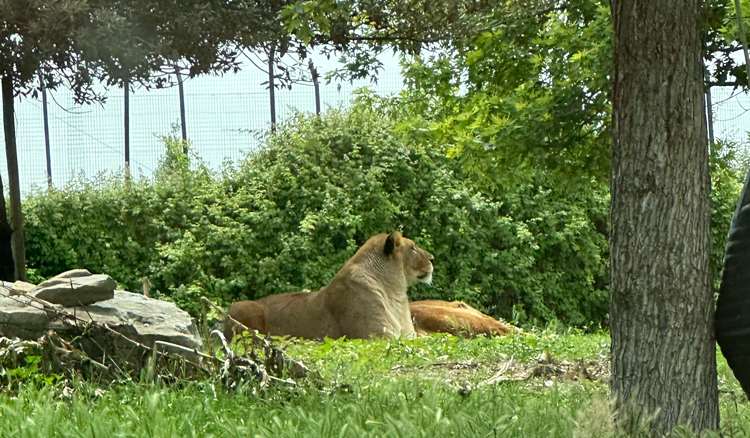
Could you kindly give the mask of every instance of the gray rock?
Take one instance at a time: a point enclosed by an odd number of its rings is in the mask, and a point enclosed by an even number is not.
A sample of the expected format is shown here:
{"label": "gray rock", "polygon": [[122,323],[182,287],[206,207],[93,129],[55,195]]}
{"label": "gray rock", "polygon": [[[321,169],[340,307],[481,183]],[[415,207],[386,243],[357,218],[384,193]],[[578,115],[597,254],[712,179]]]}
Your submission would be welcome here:
{"label": "gray rock", "polygon": [[25,282],[21,281],[12,282],[6,282],[2,281],[0,285],[0,295],[11,296],[28,294],[37,288],[37,286],[30,283]]}
{"label": "gray rock", "polygon": [[40,336],[48,329],[50,318],[45,310],[38,309],[39,306],[31,303],[32,300],[28,297],[22,295],[13,297],[0,297],[0,335],[10,338],[17,337],[24,339],[35,340]]}
{"label": "gray rock", "polygon": [[[39,289],[30,295],[7,296],[8,289],[0,290],[0,336],[35,340],[48,330],[56,330],[77,336],[75,326],[63,323],[58,314],[59,309],[82,320],[92,320],[104,324],[133,340],[150,347],[157,341],[164,341],[192,349],[202,349],[202,341],[191,317],[172,303],[149,298],[140,294],[114,290],[114,281],[106,275],[91,275],[84,277],[70,277],[65,279],[66,283],[54,284]],[[109,290],[109,298],[82,306],[69,305],[64,308],[57,303],[70,303],[71,299],[86,300],[93,295],[100,294],[102,290]],[[107,286],[87,296],[92,279]],[[46,305],[50,310],[42,310],[40,304]]]}
{"label": "gray rock", "polygon": [[158,340],[169,342],[191,348],[202,348],[202,342],[195,325],[189,314],[181,310],[173,303],[149,298],[140,294],[116,290],[112,299],[95,303],[82,308],[66,309],[70,314],[74,311],[79,318],[108,324],[111,328],[131,339],[150,347]]}
{"label": "gray rock", "polygon": [[31,294],[34,296],[52,303],[59,304],[68,307],[92,304],[101,301],[112,299],[114,296],[114,291],[116,287],[116,282],[109,275],[98,274],[94,275],[62,278],[55,277],[43,283]]}
{"label": "gray rock", "polygon": [[68,279],[73,278],[83,277],[87,277],[92,275],[88,270],[84,269],[73,269],[75,270],[70,270],[57,275],[39,284],[38,287],[43,288],[63,283],[68,283]]}

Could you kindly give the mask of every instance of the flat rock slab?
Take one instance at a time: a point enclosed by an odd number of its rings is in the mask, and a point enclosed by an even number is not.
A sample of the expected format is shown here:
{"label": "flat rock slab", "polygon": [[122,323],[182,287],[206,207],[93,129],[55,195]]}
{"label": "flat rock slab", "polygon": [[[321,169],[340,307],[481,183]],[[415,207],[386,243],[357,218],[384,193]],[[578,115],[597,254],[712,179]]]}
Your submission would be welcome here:
{"label": "flat rock slab", "polygon": [[173,303],[149,298],[140,294],[117,290],[113,294],[113,298],[82,307],[64,309],[71,313],[75,312],[76,316],[84,320],[93,320],[100,323],[106,323],[113,329],[131,339],[150,347],[158,340],[169,342],[190,348],[202,348],[202,340],[198,334],[196,326],[188,313],[180,309]]}
{"label": "flat rock slab", "polygon": [[0,297],[0,335],[10,338],[17,337],[24,339],[35,340],[40,336],[48,329],[50,320],[46,311],[40,309],[32,304],[30,298],[23,296],[16,296],[14,297]]}
{"label": "flat rock slab", "polygon": [[42,288],[62,283],[67,282],[67,279],[74,278],[92,276],[91,272],[86,269],[74,269],[62,273],[50,278],[47,280],[39,284],[38,287]]}
{"label": "flat rock slab", "polygon": [[109,275],[97,274],[95,275],[89,275],[69,277],[62,277],[58,276],[44,282],[32,293],[33,296],[55,304],[59,304],[68,307],[86,305],[113,298],[116,283]]}
{"label": "flat rock slab", "polygon": [[0,281],[0,295],[10,296],[21,295],[27,294],[35,290],[38,286],[22,281],[10,282]]}

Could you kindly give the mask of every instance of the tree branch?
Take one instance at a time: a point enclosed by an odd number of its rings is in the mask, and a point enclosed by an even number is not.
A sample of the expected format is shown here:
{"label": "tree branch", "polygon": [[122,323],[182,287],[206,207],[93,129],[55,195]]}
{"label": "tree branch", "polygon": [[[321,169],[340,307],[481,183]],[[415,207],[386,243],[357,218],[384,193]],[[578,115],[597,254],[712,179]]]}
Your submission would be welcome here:
{"label": "tree branch", "polygon": [[706,84],[709,87],[713,87],[720,86],[718,87],[726,86],[739,87],[743,86],[747,86],[747,84],[740,83],[737,81],[727,81],[723,82],[707,81]]}

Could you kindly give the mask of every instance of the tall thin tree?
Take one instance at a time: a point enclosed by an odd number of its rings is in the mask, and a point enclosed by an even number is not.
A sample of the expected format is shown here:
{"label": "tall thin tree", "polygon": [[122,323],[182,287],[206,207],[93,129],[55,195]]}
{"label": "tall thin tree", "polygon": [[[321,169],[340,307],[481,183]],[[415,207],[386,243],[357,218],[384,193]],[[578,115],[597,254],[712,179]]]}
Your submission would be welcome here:
{"label": "tall thin tree", "polygon": [[[185,103],[184,86],[181,72],[180,71],[179,66],[175,66],[175,74],[178,82],[179,104],[180,115],[181,137],[184,143],[187,141],[186,116]],[[187,144],[186,142],[183,148],[183,152],[187,155]]]}
{"label": "tall thin tree", "polygon": [[48,189],[52,189],[51,160],[50,140],[49,123],[49,116],[47,96],[47,90],[44,81],[43,76],[39,73],[39,80],[42,96],[43,123],[45,143],[45,151]]}
{"label": "tall thin tree", "polygon": [[15,280],[27,281],[25,265],[25,243],[23,231],[23,220],[21,207],[20,186],[18,167],[15,125],[14,102],[15,93],[12,76],[6,74],[0,79],[2,92],[3,121],[5,145],[10,191],[10,208],[11,212],[10,227],[12,232],[11,243],[14,265],[14,276]]}
{"label": "tall thin tree", "polygon": [[269,50],[268,61],[268,76],[269,96],[270,108],[271,130],[274,133],[276,129],[276,111],[275,88],[275,83],[274,64],[275,48],[272,44]]}

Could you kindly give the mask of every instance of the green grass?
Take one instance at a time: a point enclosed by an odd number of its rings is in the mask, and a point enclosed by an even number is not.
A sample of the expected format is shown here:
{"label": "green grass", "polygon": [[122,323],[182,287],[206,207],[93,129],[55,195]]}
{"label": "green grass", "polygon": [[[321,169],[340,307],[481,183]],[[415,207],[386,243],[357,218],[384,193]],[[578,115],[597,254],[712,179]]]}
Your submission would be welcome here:
{"label": "green grass", "polygon": [[[609,337],[607,333],[584,335],[579,331],[569,330],[562,333],[547,331],[540,333],[526,332],[507,337],[464,339],[448,335],[435,335],[408,341],[394,339],[372,340],[326,340],[325,343],[295,340],[290,342],[287,352],[320,372],[327,379],[347,382],[370,381],[384,378],[393,367],[398,366],[416,369],[428,368],[432,363],[461,362],[471,361],[484,364],[470,380],[473,384],[487,377],[487,373],[493,371],[493,365],[511,359],[524,363],[532,362],[544,351],[550,353],[554,360],[572,360],[602,361],[607,358],[609,350]],[[421,374],[429,375],[430,371],[425,369]]]}
{"label": "green grass", "polygon": [[[102,388],[78,381],[72,396],[63,396],[63,384],[43,384],[40,379],[31,379],[16,392],[0,392],[0,437],[357,437],[366,436],[389,437],[611,437],[607,382],[545,378],[480,386],[500,365],[510,359],[532,364],[542,351],[548,351],[556,361],[604,361],[610,345],[607,333],[585,334],[574,331],[559,333],[548,331],[539,333],[529,332],[510,338],[464,340],[444,335],[410,341],[387,340],[367,341],[290,342],[287,352],[317,370],[333,384],[321,390],[306,383],[293,390],[274,388],[255,396],[250,387],[233,394],[223,391],[217,382],[192,383],[178,389],[137,383]],[[729,437],[750,437],[750,406],[721,358],[719,362],[723,434]],[[465,363],[470,360],[477,365],[459,377],[474,388],[468,393],[460,391],[456,379],[446,382],[445,367],[434,367],[432,363]]]}
{"label": "green grass", "polygon": [[574,416],[580,405],[588,402],[598,391],[593,387],[554,388],[538,394],[525,393],[519,384],[489,387],[463,397],[450,387],[433,381],[410,379],[374,383],[365,388],[356,386],[352,392],[335,392],[331,394],[307,390],[291,392],[274,390],[260,398],[216,392],[209,384],[200,384],[177,390],[132,385],[108,391],[102,396],[79,395],[68,401],[60,400],[53,388],[25,389],[16,397],[4,397],[0,406],[0,421],[3,437],[52,437],[83,436],[118,437],[263,436],[274,437],[329,436],[494,436],[496,432],[504,436],[569,436],[574,426]]}

